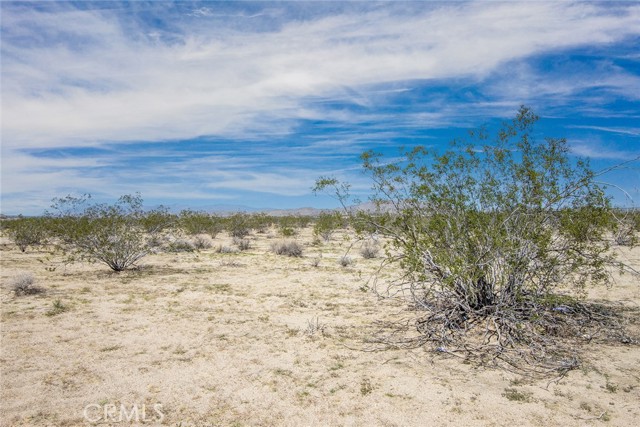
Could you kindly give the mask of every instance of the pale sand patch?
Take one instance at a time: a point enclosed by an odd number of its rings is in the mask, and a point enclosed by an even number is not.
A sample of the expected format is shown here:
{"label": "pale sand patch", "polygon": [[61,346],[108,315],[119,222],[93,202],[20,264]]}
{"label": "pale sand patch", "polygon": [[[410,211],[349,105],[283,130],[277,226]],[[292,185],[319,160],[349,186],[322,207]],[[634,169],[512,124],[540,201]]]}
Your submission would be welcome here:
{"label": "pale sand patch", "polygon": [[[234,254],[216,254],[217,245],[231,245],[231,239],[222,235],[215,239],[213,248],[199,253],[162,254],[145,257],[142,270],[116,274],[99,265],[77,264],[64,267],[60,257],[37,251],[24,254],[5,241],[0,245],[3,285],[19,271],[31,271],[48,293],[18,298],[2,286],[1,419],[3,426],[63,426],[86,425],[82,410],[88,405],[162,405],[163,425],[200,426],[241,425],[254,426],[432,426],[534,426],[635,425],[640,416],[640,351],[636,345],[593,346],[585,353],[589,362],[557,383],[528,381],[507,372],[476,368],[456,360],[435,358],[423,349],[363,352],[363,340],[373,332],[372,321],[406,310],[399,300],[380,300],[363,286],[380,261],[363,259],[354,248],[350,254],[356,263],[346,268],[337,263],[350,244],[337,235],[331,243],[313,246],[309,229],[295,239],[305,244],[304,258],[288,258],[268,252],[274,238],[259,234],[252,236],[252,250]],[[640,301],[640,284],[631,275],[624,275],[613,288],[591,290],[590,298],[613,300],[636,306]],[[631,264],[640,267],[640,249],[620,251]],[[69,310],[54,316],[45,315],[59,298]],[[148,425],[156,424],[153,411],[148,409]],[[311,261],[321,256],[318,267]],[[115,422],[99,425],[129,425]]]}

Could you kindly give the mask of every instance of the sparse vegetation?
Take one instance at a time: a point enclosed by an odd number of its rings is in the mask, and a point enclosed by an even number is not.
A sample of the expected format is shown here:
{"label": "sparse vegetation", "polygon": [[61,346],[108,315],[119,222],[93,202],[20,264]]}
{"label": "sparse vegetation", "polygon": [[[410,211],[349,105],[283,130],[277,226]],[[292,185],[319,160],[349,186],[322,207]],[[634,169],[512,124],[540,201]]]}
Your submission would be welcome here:
{"label": "sparse vegetation", "polygon": [[65,304],[59,299],[56,299],[52,304],[52,306],[45,314],[50,317],[58,315],[63,313],[69,310],[69,307]]}
{"label": "sparse vegetation", "polygon": [[245,251],[250,249],[251,247],[251,242],[249,239],[245,239],[236,237],[233,238],[233,243],[237,246],[240,251]]}
{"label": "sparse vegetation", "polygon": [[167,246],[166,250],[169,252],[179,253],[180,252],[192,252],[196,250],[196,245],[192,242],[186,239],[177,239],[170,242]]}
{"label": "sparse vegetation", "polygon": [[514,388],[506,388],[502,395],[509,400],[521,403],[526,403],[532,401],[532,393],[528,392],[520,391]]}
{"label": "sparse vegetation", "polygon": [[205,235],[196,235],[193,240],[193,244],[196,250],[203,250],[210,249],[212,246],[211,238],[209,236]]}
{"label": "sparse vegetation", "polygon": [[353,259],[349,256],[348,255],[344,255],[339,258],[338,262],[342,267],[346,267],[350,266],[354,263]]}
{"label": "sparse vegetation", "polygon": [[23,295],[31,295],[38,294],[44,292],[44,289],[40,287],[35,284],[35,279],[32,273],[28,272],[21,272],[12,278],[9,282],[10,287],[13,292],[18,296]]}
{"label": "sparse vegetation", "polygon": [[206,213],[189,210],[184,210],[179,214],[178,224],[181,230],[188,235],[208,235],[212,238],[215,238],[218,233],[223,229],[223,220],[220,218]]}
{"label": "sparse vegetation", "polygon": [[360,251],[361,256],[366,259],[373,259],[378,257],[380,250],[379,246],[377,244],[368,242],[363,245],[363,246]]}
{"label": "sparse vegetation", "polygon": [[301,257],[303,254],[303,249],[301,245],[295,241],[283,241],[281,242],[276,242],[271,245],[271,250],[275,253],[279,255],[285,255],[291,257]]}
{"label": "sparse vegetation", "polygon": [[226,228],[229,233],[232,237],[241,239],[249,235],[251,230],[251,217],[244,213],[237,213],[225,219]]}
{"label": "sparse vegetation", "polygon": [[221,245],[222,246],[218,246],[216,250],[217,253],[227,254],[236,253],[238,252],[238,249],[229,246],[225,246]]}
{"label": "sparse vegetation", "polygon": [[28,218],[21,217],[7,221],[3,221],[4,228],[8,236],[23,253],[30,247],[34,247],[39,246],[45,243],[47,235],[46,225],[43,218]]}
{"label": "sparse vegetation", "polygon": [[320,237],[326,242],[330,241],[335,231],[342,227],[343,223],[343,219],[339,212],[334,212],[328,213],[323,211],[318,217],[315,222],[313,230],[315,235]]}

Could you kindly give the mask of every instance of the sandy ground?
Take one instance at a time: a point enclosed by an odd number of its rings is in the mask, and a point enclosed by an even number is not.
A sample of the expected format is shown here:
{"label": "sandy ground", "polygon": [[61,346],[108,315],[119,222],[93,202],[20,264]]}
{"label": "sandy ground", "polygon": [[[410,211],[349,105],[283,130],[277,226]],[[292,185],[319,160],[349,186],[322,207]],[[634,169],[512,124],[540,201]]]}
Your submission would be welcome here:
{"label": "sandy ground", "polygon": [[[57,426],[96,425],[245,426],[584,426],[596,425],[635,426],[640,418],[640,347],[631,345],[594,345],[586,351],[587,363],[557,383],[524,378],[507,372],[475,367],[454,359],[435,358],[424,350],[360,351],[375,319],[387,318],[405,310],[401,301],[381,300],[366,289],[366,282],[381,260],[365,260],[356,251],[352,254],[355,264],[345,268],[336,262],[348,245],[339,235],[329,244],[313,245],[309,229],[296,239],[305,245],[304,258],[290,258],[269,253],[269,245],[278,238],[266,235],[252,235],[253,249],[237,254],[219,254],[213,249],[194,253],[160,254],[144,257],[141,270],[117,274],[100,265],[83,263],[64,266],[61,257],[38,250],[23,254],[5,240],[1,243],[2,317],[0,416],[2,426]],[[625,274],[612,289],[595,289],[591,297],[620,301],[635,307],[640,301],[639,279]],[[31,272],[46,294],[16,297],[6,285],[21,271]],[[625,250],[623,256],[636,267],[640,267],[640,249]],[[59,299],[68,310],[51,316],[54,302]],[[227,236],[219,235],[213,245],[230,244]],[[322,254],[318,267],[312,260]]]}

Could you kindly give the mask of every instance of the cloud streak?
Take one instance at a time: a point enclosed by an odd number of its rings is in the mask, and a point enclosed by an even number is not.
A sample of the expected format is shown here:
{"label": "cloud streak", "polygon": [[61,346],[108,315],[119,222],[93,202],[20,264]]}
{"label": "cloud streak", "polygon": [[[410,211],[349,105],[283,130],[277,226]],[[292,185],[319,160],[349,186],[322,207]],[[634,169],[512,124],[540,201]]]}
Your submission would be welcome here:
{"label": "cloud streak", "polygon": [[[104,141],[169,140],[207,135],[240,136],[254,132],[252,124],[258,117],[270,115],[293,120],[300,118],[301,99],[310,96],[345,96],[344,88],[384,82],[465,77],[483,78],[500,64],[552,49],[611,42],[640,33],[640,7],[634,5],[612,12],[590,3],[515,2],[492,4],[450,5],[409,16],[382,10],[325,17],[311,21],[283,23],[279,30],[259,33],[216,30],[215,26],[195,35],[184,24],[175,42],[165,44],[148,36],[149,28],[139,27],[126,34],[116,11],[67,10],[16,12],[9,8],[3,11],[3,26],[8,27],[3,44],[4,137],[9,147],[98,144]],[[20,27],[57,40],[57,44],[42,40],[24,50]],[[274,132],[285,132],[290,128],[285,124]]]}

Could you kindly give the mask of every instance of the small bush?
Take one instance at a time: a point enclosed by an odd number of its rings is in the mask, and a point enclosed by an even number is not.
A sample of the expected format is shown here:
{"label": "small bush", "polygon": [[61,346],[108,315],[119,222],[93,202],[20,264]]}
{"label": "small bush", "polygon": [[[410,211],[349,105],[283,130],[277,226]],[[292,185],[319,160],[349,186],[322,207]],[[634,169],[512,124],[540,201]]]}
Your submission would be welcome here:
{"label": "small bush", "polygon": [[336,212],[328,213],[322,212],[319,216],[316,221],[313,229],[314,235],[321,237],[325,241],[330,241],[335,231],[343,226],[343,219],[341,215]]}
{"label": "small bush", "polygon": [[379,253],[379,248],[376,244],[366,243],[362,248],[360,252],[363,258],[368,259],[373,259],[377,257]]}
{"label": "small bush", "polygon": [[240,251],[244,251],[249,249],[251,248],[251,244],[250,240],[235,237],[232,242],[237,246]]}
{"label": "small bush", "polygon": [[230,253],[237,253],[238,251],[237,249],[227,246],[218,246],[218,248],[216,250],[217,253],[221,253],[225,254]]}
{"label": "small bush", "polygon": [[25,252],[29,246],[34,247],[45,243],[46,237],[43,218],[20,218],[6,222],[6,223],[9,238],[17,245],[21,252]]}
{"label": "small bush", "polygon": [[167,252],[173,252],[177,253],[182,252],[192,252],[196,249],[195,245],[191,241],[183,239],[179,239],[170,243],[167,247]]}
{"label": "small bush", "polygon": [[346,267],[351,265],[354,263],[351,257],[345,255],[340,258],[338,262],[342,267]]}
{"label": "small bush", "polygon": [[232,237],[239,238],[243,238],[250,234],[251,228],[251,218],[247,214],[241,213],[236,213],[226,219],[226,226],[229,233]]}
{"label": "small bush", "polygon": [[69,310],[69,307],[63,303],[60,299],[56,299],[53,303],[52,308],[48,310],[45,314],[50,317],[58,315],[65,312]]}
{"label": "small bush", "polygon": [[617,245],[624,246],[634,246],[638,243],[638,239],[635,233],[634,226],[633,222],[629,219],[625,218],[617,224],[617,228],[614,233],[614,240]]}
{"label": "small bush", "polygon": [[39,287],[34,284],[35,280],[32,274],[27,272],[23,272],[14,277],[10,282],[11,290],[17,295],[31,295],[40,293],[44,291],[43,289]]}
{"label": "small bush", "polygon": [[294,241],[289,241],[287,242],[278,242],[271,245],[271,248],[273,252],[279,255],[284,255],[292,257],[301,257],[303,252],[302,246],[298,243]]}
{"label": "small bush", "polygon": [[298,233],[297,232],[294,228],[290,227],[283,227],[279,229],[280,233],[283,237],[292,237],[296,235]]}
{"label": "small bush", "polygon": [[148,237],[147,242],[146,242],[148,247],[154,249],[158,250],[164,246],[166,242],[166,237],[161,235],[155,234],[153,234]]}
{"label": "small bush", "polygon": [[502,395],[504,397],[511,401],[520,402],[532,402],[532,393],[518,390],[513,388],[506,388]]}
{"label": "small bush", "polygon": [[193,243],[195,249],[200,250],[208,249],[212,247],[212,243],[210,238],[208,236],[204,235],[199,235],[194,238]]}

